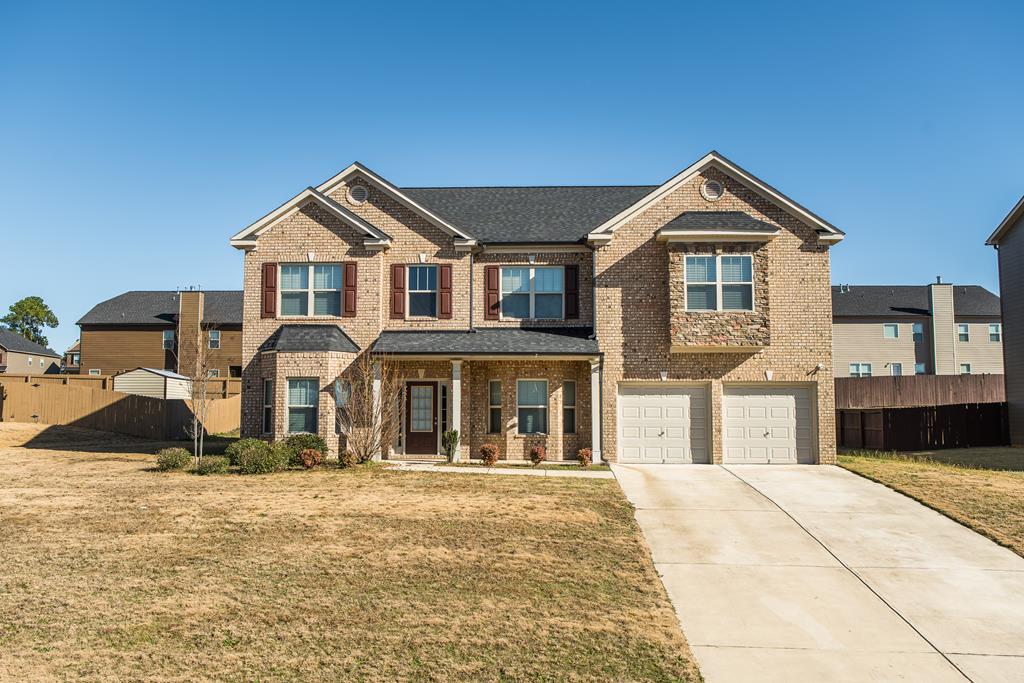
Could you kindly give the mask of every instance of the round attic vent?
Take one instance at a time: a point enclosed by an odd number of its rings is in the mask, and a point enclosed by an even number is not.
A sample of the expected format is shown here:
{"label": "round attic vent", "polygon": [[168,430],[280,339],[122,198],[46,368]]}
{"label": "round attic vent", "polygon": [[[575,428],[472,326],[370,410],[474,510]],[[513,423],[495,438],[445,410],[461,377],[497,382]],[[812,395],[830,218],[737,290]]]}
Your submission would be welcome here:
{"label": "round attic vent", "polygon": [[719,181],[713,180],[706,180],[701,187],[701,193],[704,198],[710,201],[715,201],[721,198],[724,194],[724,187]]}
{"label": "round attic vent", "polygon": [[348,197],[349,201],[354,204],[361,204],[367,201],[368,197],[368,189],[362,185],[355,185],[349,188]]}

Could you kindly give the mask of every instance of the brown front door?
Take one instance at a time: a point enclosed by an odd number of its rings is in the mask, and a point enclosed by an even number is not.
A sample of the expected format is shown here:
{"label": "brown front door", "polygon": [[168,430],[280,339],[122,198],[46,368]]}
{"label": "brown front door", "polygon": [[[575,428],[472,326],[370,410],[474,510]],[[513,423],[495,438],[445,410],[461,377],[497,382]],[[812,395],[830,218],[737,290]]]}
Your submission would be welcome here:
{"label": "brown front door", "polygon": [[438,447],[437,382],[409,382],[407,386],[406,407],[406,454],[438,454]]}

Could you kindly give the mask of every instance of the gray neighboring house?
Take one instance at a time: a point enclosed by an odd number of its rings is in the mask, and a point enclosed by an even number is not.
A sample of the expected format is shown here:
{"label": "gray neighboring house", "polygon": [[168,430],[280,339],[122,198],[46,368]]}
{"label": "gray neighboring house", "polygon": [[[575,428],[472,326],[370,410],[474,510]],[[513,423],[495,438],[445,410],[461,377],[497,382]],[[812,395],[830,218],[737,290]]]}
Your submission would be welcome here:
{"label": "gray neighboring house", "polygon": [[1022,197],[985,242],[997,250],[1003,324],[1008,333],[1003,345],[1005,386],[1009,414],[1011,444],[1024,446],[1024,228],[1024,197]]}
{"label": "gray neighboring house", "polygon": [[29,340],[9,329],[0,326],[0,373],[13,374],[56,374],[60,372],[61,355],[47,348]]}

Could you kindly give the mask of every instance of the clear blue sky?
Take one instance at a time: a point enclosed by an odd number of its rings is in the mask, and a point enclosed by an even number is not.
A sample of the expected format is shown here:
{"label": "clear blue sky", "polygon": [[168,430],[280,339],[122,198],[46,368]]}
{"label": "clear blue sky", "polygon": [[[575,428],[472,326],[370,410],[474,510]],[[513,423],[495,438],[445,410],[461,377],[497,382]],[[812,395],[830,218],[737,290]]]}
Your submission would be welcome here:
{"label": "clear blue sky", "polygon": [[995,254],[983,240],[1024,191],[1024,55],[1019,47],[1024,3],[782,3],[457,3],[339,2],[301,7],[298,3],[43,3],[7,1],[0,10],[0,311],[22,296],[41,294],[62,320],[50,343],[60,351],[78,337],[75,321],[95,303],[129,289],[240,288],[242,259],[227,237],[306,187],[359,159],[399,185],[660,183],[713,147],[848,232],[848,239],[832,251],[834,283],[926,283],[939,273],[947,280],[996,288]]}

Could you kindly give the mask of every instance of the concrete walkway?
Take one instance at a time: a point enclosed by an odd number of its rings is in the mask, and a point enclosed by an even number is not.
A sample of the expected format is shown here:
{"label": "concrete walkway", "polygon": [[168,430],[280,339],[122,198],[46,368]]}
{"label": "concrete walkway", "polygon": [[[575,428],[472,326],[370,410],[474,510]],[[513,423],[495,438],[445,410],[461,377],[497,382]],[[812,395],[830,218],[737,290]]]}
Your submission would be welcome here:
{"label": "concrete walkway", "polygon": [[631,502],[684,631],[707,681],[720,681],[1024,681],[1024,559],[909,498],[833,466],[798,466],[614,465],[615,474]]}

